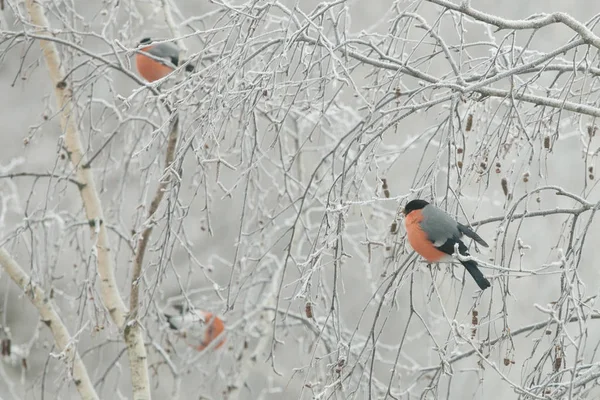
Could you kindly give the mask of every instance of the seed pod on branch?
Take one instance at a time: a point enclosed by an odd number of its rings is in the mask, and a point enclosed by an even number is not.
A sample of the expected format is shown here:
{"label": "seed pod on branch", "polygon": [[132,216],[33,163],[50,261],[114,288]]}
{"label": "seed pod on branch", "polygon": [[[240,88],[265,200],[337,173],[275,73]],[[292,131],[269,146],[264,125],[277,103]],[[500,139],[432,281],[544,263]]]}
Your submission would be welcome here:
{"label": "seed pod on branch", "polygon": [[384,178],[382,178],[382,187],[384,194],[385,197],[388,198],[390,197],[390,192],[388,188],[387,180]]}
{"label": "seed pod on branch", "polygon": [[550,136],[545,136],[544,139],[544,148],[549,149],[550,149]]}
{"label": "seed pod on branch", "polygon": [[473,124],[473,114],[469,114],[467,120],[466,125],[466,129],[465,127],[466,132],[467,132],[471,131]]}
{"label": "seed pod on branch", "polygon": [[503,192],[505,196],[508,196],[509,192],[508,183],[507,179],[504,176],[501,180],[501,185]]}
{"label": "seed pod on branch", "polygon": [[309,302],[308,301],[305,305],[305,314],[307,318],[313,318],[313,313],[312,304]]}

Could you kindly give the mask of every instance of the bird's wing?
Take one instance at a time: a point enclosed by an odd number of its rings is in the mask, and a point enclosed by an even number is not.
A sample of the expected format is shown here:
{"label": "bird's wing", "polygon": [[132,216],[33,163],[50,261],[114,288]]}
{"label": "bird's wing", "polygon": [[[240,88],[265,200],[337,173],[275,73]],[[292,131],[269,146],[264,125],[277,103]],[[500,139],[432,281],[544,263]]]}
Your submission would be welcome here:
{"label": "bird's wing", "polygon": [[166,60],[171,63],[176,67],[179,63],[179,51],[178,47],[173,44],[169,43],[160,43],[152,46],[150,49],[146,50],[146,52],[152,55]]}
{"label": "bird's wing", "polygon": [[421,229],[426,233],[429,239],[436,247],[444,245],[448,240],[453,239],[458,240],[462,234],[458,227],[458,223],[447,213],[432,205],[427,205],[422,211],[423,218],[420,224]]}
{"label": "bird's wing", "polygon": [[193,337],[203,335],[205,328],[206,319],[204,313],[197,311],[190,311],[180,315],[165,315],[169,324],[170,328],[187,334]]}
{"label": "bird's wing", "polygon": [[474,240],[482,246],[486,248],[490,246],[475,232],[468,227],[468,226],[458,223],[458,229],[464,234],[468,237]]}

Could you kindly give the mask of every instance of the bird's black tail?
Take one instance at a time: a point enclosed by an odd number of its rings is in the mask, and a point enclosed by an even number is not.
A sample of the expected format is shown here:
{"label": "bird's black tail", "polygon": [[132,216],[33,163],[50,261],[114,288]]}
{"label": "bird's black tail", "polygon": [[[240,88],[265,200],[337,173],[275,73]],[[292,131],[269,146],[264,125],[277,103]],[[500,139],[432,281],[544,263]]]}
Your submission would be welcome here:
{"label": "bird's black tail", "polygon": [[469,273],[473,278],[479,287],[483,290],[491,286],[490,282],[486,279],[481,271],[478,267],[478,264],[474,261],[460,261],[465,267]]}
{"label": "bird's black tail", "polygon": [[194,70],[194,66],[191,64],[187,64],[185,68],[187,72],[193,72]]}

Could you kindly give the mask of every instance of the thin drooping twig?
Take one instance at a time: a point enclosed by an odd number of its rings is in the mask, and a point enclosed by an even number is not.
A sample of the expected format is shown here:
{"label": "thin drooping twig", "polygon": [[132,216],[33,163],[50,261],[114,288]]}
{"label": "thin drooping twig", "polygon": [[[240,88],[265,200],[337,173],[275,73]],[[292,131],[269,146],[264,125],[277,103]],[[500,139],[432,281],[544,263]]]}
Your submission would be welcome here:
{"label": "thin drooping twig", "polygon": [[71,337],[66,327],[63,323],[51,300],[41,288],[32,282],[31,278],[9,254],[4,248],[0,248],[0,264],[10,277],[21,289],[38,311],[42,320],[50,330],[54,338],[55,343],[60,353],[60,358],[70,370],[75,385],[82,399],[90,400],[99,398],[90,379],[85,366],[78,353],[75,339]]}
{"label": "thin drooping twig", "polygon": [[255,328],[260,334],[260,338],[254,349],[244,348],[238,358],[239,362],[243,365],[233,384],[227,397],[231,400],[235,400],[241,397],[242,390],[247,384],[248,375],[255,369],[258,361],[258,357],[264,356],[271,341],[272,330],[275,317],[278,290],[280,278],[284,271],[283,265],[276,265],[269,289],[265,294],[264,299],[259,307],[262,311],[256,319],[258,321]]}
{"label": "thin drooping twig", "polygon": [[[124,302],[118,290],[115,277],[110,245],[102,208],[98,192],[96,188],[91,168],[83,168],[86,164],[79,132],[76,123],[76,112],[72,100],[72,91],[67,84],[60,57],[54,42],[40,40],[40,44],[55,91],[55,95],[61,119],[61,126],[64,132],[65,144],[77,181],[81,183],[80,192],[87,219],[89,223],[97,257],[97,268],[100,278],[101,293],[103,302],[114,322],[120,330],[124,330],[124,337],[128,350],[133,395],[134,399],[150,399],[150,393],[146,351],[142,335],[140,330],[132,330],[125,326],[128,313]],[[26,0],[26,7],[32,23],[38,27],[42,32],[50,34],[50,24],[45,16],[43,6],[34,0]]]}
{"label": "thin drooping twig", "polygon": [[150,205],[148,212],[148,220],[138,243],[132,273],[130,303],[130,317],[132,320],[136,318],[139,310],[139,286],[143,261],[149,238],[152,232],[154,225],[152,219],[158,208],[163,198],[168,185],[171,180],[171,174],[169,170],[173,161],[178,138],[179,124],[178,117],[176,117],[172,125],[169,136],[165,157],[165,171]]}

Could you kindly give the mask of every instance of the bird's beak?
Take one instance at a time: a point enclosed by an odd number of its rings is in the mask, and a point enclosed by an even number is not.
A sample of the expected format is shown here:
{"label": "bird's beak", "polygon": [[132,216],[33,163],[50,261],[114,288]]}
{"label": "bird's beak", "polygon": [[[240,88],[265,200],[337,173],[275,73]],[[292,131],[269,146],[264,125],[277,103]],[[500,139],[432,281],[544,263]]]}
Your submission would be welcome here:
{"label": "bird's beak", "polygon": [[194,314],[204,323],[206,323],[209,318],[208,319],[210,313],[198,310],[197,311],[196,309]]}
{"label": "bird's beak", "polygon": [[405,217],[407,215],[406,210],[407,209],[403,208],[402,212]]}

